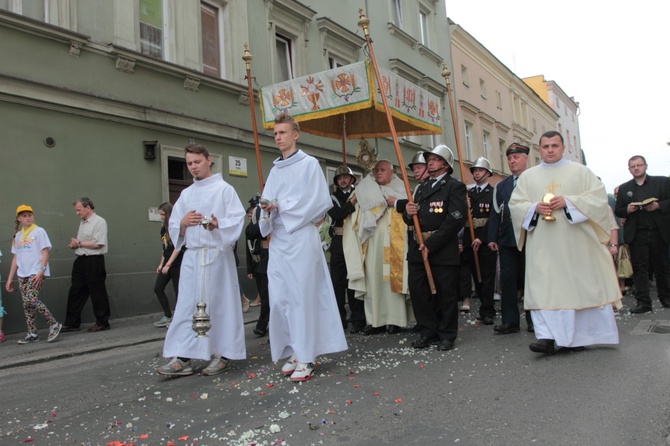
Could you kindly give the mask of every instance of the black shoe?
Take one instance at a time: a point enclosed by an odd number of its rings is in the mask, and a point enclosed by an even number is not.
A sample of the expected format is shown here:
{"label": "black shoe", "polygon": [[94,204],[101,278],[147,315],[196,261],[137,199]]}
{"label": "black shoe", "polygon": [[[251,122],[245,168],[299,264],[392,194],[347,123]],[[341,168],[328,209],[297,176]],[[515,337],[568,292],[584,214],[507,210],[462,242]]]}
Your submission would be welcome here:
{"label": "black shoe", "polygon": [[439,339],[436,337],[431,337],[421,336],[419,339],[411,343],[411,346],[416,349],[421,349],[429,347],[429,346],[439,342]]}
{"label": "black shoe", "polygon": [[437,347],[437,350],[442,351],[448,351],[453,349],[454,345],[454,341],[443,339],[445,340],[441,340]]}
{"label": "black shoe", "polygon": [[527,329],[527,330],[529,333],[533,333],[535,332],[534,327],[534,325],[532,324],[528,324]]}
{"label": "black shoe", "polygon": [[421,325],[417,323],[412,328],[411,326],[410,332],[415,333],[420,333],[421,329]]}
{"label": "black shoe", "polygon": [[386,327],[384,326],[377,327],[373,327],[369,325],[362,330],[362,334],[366,336],[385,333],[384,332],[386,331]]}
{"label": "black shoe", "polygon": [[267,335],[267,332],[268,331],[255,328],[253,331],[254,334],[260,337],[263,337]]}
{"label": "black shoe", "polygon": [[478,318],[477,319],[481,321],[482,324],[487,325],[493,325],[494,323],[494,321],[492,317],[488,316],[481,316]]}
{"label": "black shoe", "polygon": [[517,333],[521,330],[518,324],[503,323],[504,324],[494,326],[494,328],[493,329],[495,333],[502,334],[510,334]]}
{"label": "black shoe", "polygon": [[71,326],[63,325],[61,329],[61,333],[66,332],[76,332],[80,331],[80,327]]}
{"label": "black shoe", "polygon": [[554,354],[555,352],[554,339],[541,339],[536,342],[530,344],[529,347],[530,350],[537,353]]}
{"label": "black shoe", "polygon": [[571,352],[581,352],[585,350],[585,347],[581,346],[577,346],[579,347],[563,347],[563,349],[564,349]]}
{"label": "black shoe", "polygon": [[645,313],[652,312],[652,308],[644,306],[638,304],[636,307],[630,309],[630,313],[635,314],[640,314]]}
{"label": "black shoe", "polygon": [[364,329],[366,327],[358,325],[353,325],[350,330],[349,332],[352,334],[361,333]]}
{"label": "black shoe", "polygon": [[391,335],[400,333],[402,328],[396,325],[388,325],[387,324],[386,329],[387,334]]}

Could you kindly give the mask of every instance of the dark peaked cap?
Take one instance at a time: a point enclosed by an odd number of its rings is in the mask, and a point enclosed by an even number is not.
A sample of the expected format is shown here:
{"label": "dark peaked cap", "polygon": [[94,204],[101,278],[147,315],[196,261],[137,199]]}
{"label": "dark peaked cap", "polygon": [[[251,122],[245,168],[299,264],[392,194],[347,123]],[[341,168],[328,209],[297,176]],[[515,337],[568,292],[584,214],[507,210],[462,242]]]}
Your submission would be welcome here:
{"label": "dark peaked cap", "polygon": [[515,142],[514,142],[507,148],[506,152],[506,156],[509,156],[510,154],[517,153],[522,153],[528,155],[530,151],[530,148],[519,143]]}

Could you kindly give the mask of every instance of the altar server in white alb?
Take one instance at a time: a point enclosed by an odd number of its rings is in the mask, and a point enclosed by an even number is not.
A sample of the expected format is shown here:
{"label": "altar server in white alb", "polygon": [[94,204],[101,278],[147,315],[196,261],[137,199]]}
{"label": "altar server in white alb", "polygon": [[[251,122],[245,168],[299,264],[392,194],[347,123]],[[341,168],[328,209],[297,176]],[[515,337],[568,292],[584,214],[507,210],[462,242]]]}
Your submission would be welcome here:
{"label": "altar server in white alb", "polygon": [[316,224],[323,220],[329,208],[333,205],[322,169],[316,159],[297,149],[296,144],[300,134],[298,124],[289,114],[281,113],[275,118],[274,131],[275,141],[281,153],[269,174],[261,202],[265,217],[259,220],[260,229],[264,237],[270,234],[268,271],[270,314],[269,330],[271,353],[274,362],[289,356],[281,371],[293,381],[305,381],[312,378],[315,356],[347,350],[347,346],[329,273]]}
{"label": "altar server in white alb", "polygon": [[[198,144],[191,144],[184,149],[186,164],[195,182],[183,191],[174,206],[169,222],[169,232],[176,250],[187,247],[182,261],[179,288],[179,296],[173,318],[166,335],[163,355],[172,360],[156,370],[158,374],[169,376],[180,376],[194,374],[191,359],[211,361],[202,371],[202,375],[215,375],[225,370],[231,360],[246,359],[246,353],[239,287],[233,248],[240,235],[244,222],[245,210],[235,190],[223,180],[221,174],[212,174],[211,169],[212,160],[206,147]],[[193,316],[201,299],[206,303],[211,325],[206,337],[197,337],[192,328]]]}
{"label": "altar server in white alb", "polygon": [[543,134],[539,141],[542,164],[527,170],[519,177],[509,203],[515,233],[519,250],[526,244],[526,262],[524,303],[526,310],[531,310],[537,342],[531,343],[529,347],[533,352],[551,354],[559,347],[581,350],[585,346],[597,344],[618,344],[619,338],[612,307],[621,297],[611,257],[605,245],[609,241],[611,217],[604,185],[587,167],[563,158],[565,148],[562,136],[555,130]]}

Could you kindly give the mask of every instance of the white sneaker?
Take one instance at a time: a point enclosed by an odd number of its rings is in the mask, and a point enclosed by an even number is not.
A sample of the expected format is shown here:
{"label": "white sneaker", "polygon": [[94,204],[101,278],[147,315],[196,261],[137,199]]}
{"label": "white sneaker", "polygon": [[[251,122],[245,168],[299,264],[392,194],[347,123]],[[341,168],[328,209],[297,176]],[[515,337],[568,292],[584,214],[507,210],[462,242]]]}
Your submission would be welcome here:
{"label": "white sneaker", "polygon": [[193,374],[194,372],[191,366],[191,361],[181,361],[179,358],[175,357],[170,362],[165,365],[155,369],[159,375],[170,376],[185,376]]}
{"label": "white sneaker", "polygon": [[298,363],[297,359],[295,355],[292,355],[289,359],[283,366],[280,372],[286,376],[292,375],[295,370],[296,370]]}
{"label": "white sneaker", "polygon": [[153,323],[154,326],[159,327],[168,327],[171,322],[172,318],[171,317],[163,316],[159,319],[159,320]]}
{"label": "white sneaker", "polygon": [[62,324],[58,323],[54,325],[53,325],[49,328],[49,332],[47,340],[47,342],[53,342],[58,336],[62,328]]}
{"label": "white sneaker", "polygon": [[38,341],[39,341],[39,336],[36,334],[31,334],[29,333],[26,337],[17,341],[18,344],[23,344],[21,345],[32,343]]}
{"label": "white sneaker", "polygon": [[306,363],[298,362],[297,366],[295,370],[291,375],[290,380],[293,382],[300,382],[309,380],[312,377],[314,368],[313,363]]}
{"label": "white sneaker", "polygon": [[501,295],[499,293],[495,293],[494,296],[494,301],[500,301],[501,299]]}
{"label": "white sneaker", "polygon": [[229,360],[220,356],[215,355],[210,363],[201,373],[205,376],[211,376],[216,375],[224,371],[228,366],[230,362]]}

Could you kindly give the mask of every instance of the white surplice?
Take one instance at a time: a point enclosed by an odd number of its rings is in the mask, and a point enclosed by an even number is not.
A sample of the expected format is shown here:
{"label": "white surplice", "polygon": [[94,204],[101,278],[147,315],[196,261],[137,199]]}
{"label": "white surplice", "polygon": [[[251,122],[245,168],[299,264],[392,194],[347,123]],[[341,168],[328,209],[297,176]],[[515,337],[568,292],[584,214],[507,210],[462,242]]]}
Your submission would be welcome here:
{"label": "white surplice", "polygon": [[[183,258],[180,271],[179,296],[173,318],[166,335],[163,354],[166,358],[175,356],[207,360],[214,354],[237,360],[246,358],[246,352],[239,284],[233,250],[234,245],[240,235],[244,222],[245,210],[235,190],[223,180],[220,174],[215,174],[207,178],[197,181],[183,191],[174,206],[169,223],[170,236],[177,251],[185,244],[187,248]],[[210,218],[212,214],[218,219],[218,229],[208,231],[201,225],[187,227],[184,237],[179,237],[179,228],[182,217],[192,209]],[[207,305],[206,312],[210,315],[211,327],[206,337],[198,338],[192,328],[192,319],[201,298]]]}
{"label": "white surplice", "polygon": [[320,222],[333,204],[323,172],[317,160],[299,150],[286,160],[276,160],[267,180],[263,193],[264,198],[276,200],[278,209],[271,212],[269,221],[258,220],[263,236],[270,234],[268,272],[270,311],[269,331],[271,351],[273,362],[294,354],[300,362],[313,362],[317,355],[345,351],[347,347],[331,280],[316,224]]}

